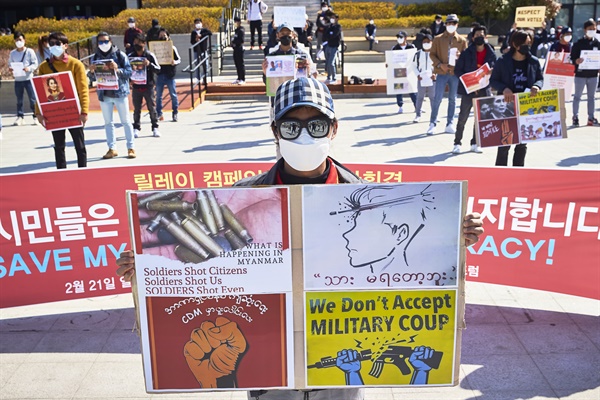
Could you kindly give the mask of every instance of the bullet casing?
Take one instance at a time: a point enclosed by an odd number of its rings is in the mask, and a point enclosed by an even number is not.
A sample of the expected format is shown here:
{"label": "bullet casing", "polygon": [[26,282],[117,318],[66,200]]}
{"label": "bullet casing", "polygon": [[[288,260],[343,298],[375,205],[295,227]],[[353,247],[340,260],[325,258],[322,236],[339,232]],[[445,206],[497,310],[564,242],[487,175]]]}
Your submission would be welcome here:
{"label": "bullet casing", "polygon": [[157,200],[162,200],[180,196],[182,192],[180,191],[174,192],[166,191],[164,192],[160,192],[154,193],[143,198],[138,200],[138,206],[141,207],[145,207],[146,203]]}
{"label": "bullet casing", "polygon": [[203,190],[197,190],[197,201],[201,214],[203,220],[209,229],[212,235],[217,235],[218,231],[214,216],[207,197]]}
{"label": "bullet casing", "polygon": [[174,236],[180,243],[199,256],[205,259],[209,257],[209,253],[196,241],[194,237],[187,232],[182,227],[171,221],[163,214],[159,214],[160,216],[160,224],[164,226],[166,230]]}
{"label": "bullet casing", "polygon": [[215,220],[218,231],[221,231],[225,229],[225,221],[221,210],[218,204],[217,200],[215,196],[214,191],[210,190],[206,194]]}
{"label": "bullet casing", "polygon": [[237,250],[242,248],[246,246],[246,243],[241,239],[230,229],[226,229],[224,232],[225,237],[229,242],[234,250]]}
{"label": "bullet casing", "polygon": [[197,207],[196,203],[191,203],[179,200],[180,201],[166,200],[154,200],[146,203],[146,208],[151,211],[167,212],[182,211],[190,211]]}
{"label": "bullet casing", "polygon": [[236,217],[226,204],[220,204],[220,207],[223,213],[224,218],[227,223],[236,234],[243,240],[247,243],[252,243],[253,239],[252,237],[246,228]]}
{"label": "bullet casing", "polygon": [[198,225],[188,218],[183,220],[181,227],[199,243],[214,256],[218,257],[223,251],[222,247],[217,244],[210,236],[203,232],[201,228]]}
{"label": "bullet casing", "polygon": [[193,215],[193,213],[189,212],[183,212],[182,214],[184,217],[184,219],[187,218],[198,225],[206,235],[211,235],[211,233],[207,226],[200,220],[198,216]]}
{"label": "bullet casing", "polygon": [[182,245],[177,245],[174,250],[176,255],[182,262],[189,263],[202,263],[205,259],[195,253]]}

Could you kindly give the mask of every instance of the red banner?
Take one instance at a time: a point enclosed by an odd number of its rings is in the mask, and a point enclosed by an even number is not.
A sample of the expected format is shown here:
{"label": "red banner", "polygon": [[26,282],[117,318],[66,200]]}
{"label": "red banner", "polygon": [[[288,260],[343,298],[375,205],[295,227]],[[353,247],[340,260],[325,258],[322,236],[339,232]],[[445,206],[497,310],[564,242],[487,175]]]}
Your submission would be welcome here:
{"label": "red banner", "polygon": [[[239,179],[265,171],[272,165],[266,163],[212,163],[121,167],[97,169],[81,169],[0,176],[2,195],[0,202],[0,308],[54,301],[122,293],[131,289],[115,275],[115,260],[120,252],[130,247],[125,198],[125,190],[167,189],[229,186]],[[432,166],[389,164],[351,164],[347,165],[364,179],[374,182],[469,180],[469,209],[483,213],[486,233],[477,244],[468,249],[467,276],[469,280],[546,290],[600,299],[600,260],[599,231],[600,171],[551,170]],[[104,181],[108,173],[111,177],[109,186],[97,184]]]}

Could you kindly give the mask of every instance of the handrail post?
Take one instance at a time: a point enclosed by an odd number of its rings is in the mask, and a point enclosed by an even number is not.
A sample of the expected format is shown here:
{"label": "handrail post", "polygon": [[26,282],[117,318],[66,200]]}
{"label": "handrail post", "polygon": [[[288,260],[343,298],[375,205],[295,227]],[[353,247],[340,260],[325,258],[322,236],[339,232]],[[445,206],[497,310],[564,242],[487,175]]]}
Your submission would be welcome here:
{"label": "handrail post", "polygon": [[344,67],[345,63],[344,56],[344,42],[342,39],[341,44],[341,71],[342,69],[341,78],[342,93],[346,92],[345,91],[344,78]]}
{"label": "handrail post", "polygon": [[191,47],[188,49],[189,55],[189,63],[190,69],[189,73],[190,77],[190,93],[191,97],[192,109],[194,106],[194,95],[193,68],[192,68],[194,57],[193,59],[194,49],[195,48]]}
{"label": "handrail post", "polygon": [[210,67],[210,78],[211,84],[213,81],[213,76],[212,53],[212,36],[208,36],[208,53],[207,57],[208,57],[207,63],[209,63]]}

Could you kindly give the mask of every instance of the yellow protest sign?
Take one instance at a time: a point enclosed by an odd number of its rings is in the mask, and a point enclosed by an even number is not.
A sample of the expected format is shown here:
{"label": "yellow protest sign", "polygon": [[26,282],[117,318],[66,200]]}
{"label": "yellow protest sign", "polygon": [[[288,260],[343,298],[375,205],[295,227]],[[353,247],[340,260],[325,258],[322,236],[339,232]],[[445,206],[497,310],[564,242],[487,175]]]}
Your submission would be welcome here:
{"label": "yellow protest sign", "polygon": [[531,6],[527,7],[516,7],[515,22],[516,26],[520,28],[533,28],[542,27],[545,19],[546,7],[544,6]]}

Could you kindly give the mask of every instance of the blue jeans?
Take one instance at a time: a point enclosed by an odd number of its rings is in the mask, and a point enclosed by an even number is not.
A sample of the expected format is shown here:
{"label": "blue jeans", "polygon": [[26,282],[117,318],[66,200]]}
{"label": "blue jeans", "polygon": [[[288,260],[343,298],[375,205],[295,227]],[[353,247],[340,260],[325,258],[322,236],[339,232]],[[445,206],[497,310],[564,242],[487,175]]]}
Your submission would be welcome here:
{"label": "blue jeans", "polygon": [[176,83],[174,78],[169,78],[164,75],[157,75],[156,87],[157,99],[156,111],[159,118],[162,114],[162,96],[165,85],[168,88],[171,100],[173,114],[178,114],[178,106],[179,104],[176,89]]}
{"label": "blue jeans", "polygon": [[325,60],[326,66],[326,70],[328,77],[328,79],[332,80],[336,80],[336,67],[335,62],[338,49],[337,47],[325,46],[324,50],[326,61]]}
{"label": "blue jeans", "polygon": [[[396,94],[396,99],[398,107],[403,107],[404,102],[403,101],[403,96],[402,94],[398,94],[397,96]],[[417,94],[415,93],[409,93],[409,96],[411,100],[415,106],[416,108]]]}
{"label": "blue jeans", "polygon": [[23,107],[24,103],[24,91],[26,91],[29,100],[30,108],[33,114],[35,107],[35,97],[31,80],[27,80],[23,81],[15,81],[14,86],[15,94],[17,98],[17,117],[24,117],[24,111]]}
{"label": "blue jeans", "polygon": [[114,107],[116,107],[121,123],[124,128],[128,149],[134,149],[134,140],[132,123],[129,118],[129,103],[127,97],[121,98],[117,98],[104,96],[104,101],[99,102],[100,104],[105,124],[105,129],[107,141],[108,149],[116,149],[116,139],[114,131],[113,112]]}
{"label": "blue jeans", "polygon": [[432,111],[430,119],[430,123],[436,124],[439,108],[445,91],[445,87],[447,84],[449,88],[448,95],[447,125],[451,125],[455,114],[457,92],[459,80],[456,76],[447,74],[446,75],[438,74],[435,83],[435,93],[434,102],[432,105]]}

